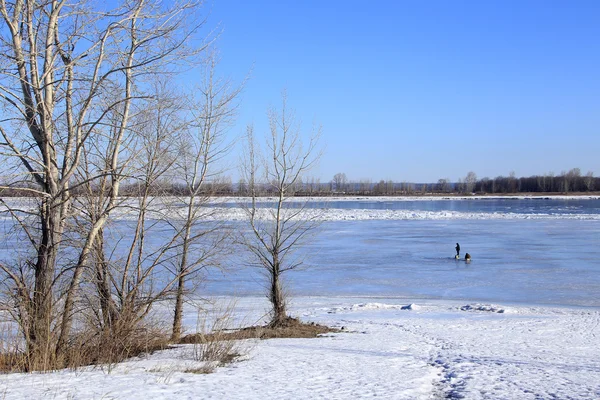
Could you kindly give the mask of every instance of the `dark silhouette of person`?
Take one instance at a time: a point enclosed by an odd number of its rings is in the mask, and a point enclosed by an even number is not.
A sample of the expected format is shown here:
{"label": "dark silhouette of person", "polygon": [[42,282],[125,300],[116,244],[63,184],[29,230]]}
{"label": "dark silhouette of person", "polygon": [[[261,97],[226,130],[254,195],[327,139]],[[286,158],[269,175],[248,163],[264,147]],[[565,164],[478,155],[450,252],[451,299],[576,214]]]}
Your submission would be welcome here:
{"label": "dark silhouette of person", "polygon": [[459,257],[460,250],[460,246],[459,243],[456,243],[456,247],[455,248],[457,253],[457,257]]}
{"label": "dark silhouette of person", "polygon": [[465,260],[466,262],[470,262],[471,260],[471,255],[468,253],[466,253],[465,256]]}

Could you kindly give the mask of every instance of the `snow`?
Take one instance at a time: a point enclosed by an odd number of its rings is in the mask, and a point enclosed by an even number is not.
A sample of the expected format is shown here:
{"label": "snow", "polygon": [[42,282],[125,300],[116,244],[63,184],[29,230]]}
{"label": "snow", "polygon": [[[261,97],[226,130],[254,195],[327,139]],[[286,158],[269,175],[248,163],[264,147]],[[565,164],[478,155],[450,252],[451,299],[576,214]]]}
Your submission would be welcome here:
{"label": "snow", "polygon": [[[548,213],[537,212],[533,213],[521,212],[468,212],[448,210],[430,210],[392,209],[364,209],[350,208],[346,209],[328,208],[326,204],[335,203],[365,202],[386,203],[406,203],[444,201],[503,200],[599,200],[599,196],[558,196],[468,196],[446,197],[416,196],[412,197],[307,197],[287,199],[289,203],[303,204],[309,202],[323,204],[323,208],[307,208],[300,214],[294,216],[290,219],[306,219],[322,221],[402,220],[556,220],[560,219],[575,220],[589,220],[600,221],[600,213],[573,213],[558,209]],[[206,208],[201,219],[209,221],[247,221],[247,215],[239,205],[250,202],[250,198],[222,197],[209,200],[210,207]],[[171,218],[183,218],[185,205],[182,198],[170,197],[154,198],[153,210],[149,214],[150,218],[162,219],[167,215]],[[122,207],[114,210],[111,215],[115,219],[125,220],[137,218],[135,212],[136,200],[131,198],[122,198],[121,203]],[[6,198],[6,203],[13,207],[31,211],[37,207],[34,199],[16,198]],[[270,219],[274,209],[260,208],[256,219]],[[0,218],[9,219],[11,214],[5,212],[6,206],[0,204]],[[275,198],[260,198],[260,203],[275,202]],[[290,214],[296,214],[296,210],[291,209]]]}
{"label": "snow", "polygon": [[[501,305],[413,299],[414,303],[388,299],[337,297],[301,297],[293,299],[292,313],[306,321],[312,321],[343,329],[340,333],[328,334],[316,339],[273,339],[262,341],[246,341],[241,344],[243,356],[237,362],[218,368],[210,375],[184,372],[202,365],[193,358],[193,345],[180,346],[116,365],[45,373],[4,375],[0,377],[0,391],[3,399],[41,398],[56,399],[264,399],[314,398],[341,399],[376,397],[391,399],[427,399],[450,398],[479,399],[587,399],[600,397],[600,311],[596,308],[537,307],[522,305]],[[236,317],[250,322],[260,319],[267,304],[263,298],[248,297],[237,300]],[[195,314],[187,308],[186,325],[189,332],[194,330]]]}
{"label": "snow", "polygon": [[[323,221],[349,221],[372,220],[527,220],[531,219],[548,220],[566,219],[571,220],[600,220],[600,214],[573,214],[561,213],[551,214],[529,213],[494,213],[474,212],[442,211],[388,210],[353,209],[308,209],[303,212],[302,218]],[[215,208],[213,214],[207,216],[206,220],[246,221],[247,217],[241,209],[233,208]],[[268,219],[272,209],[260,209],[257,219]]]}

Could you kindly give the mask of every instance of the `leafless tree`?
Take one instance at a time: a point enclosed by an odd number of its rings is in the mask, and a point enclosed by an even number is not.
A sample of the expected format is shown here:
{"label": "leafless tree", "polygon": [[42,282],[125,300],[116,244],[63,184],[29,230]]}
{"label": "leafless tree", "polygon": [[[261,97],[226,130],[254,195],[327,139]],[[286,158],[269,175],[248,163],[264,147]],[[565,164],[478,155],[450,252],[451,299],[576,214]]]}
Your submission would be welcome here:
{"label": "leafless tree", "polygon": [[347,178],[345,173],[338,173],[336,174],[335,174],[332,181],[334,186],[334,190],[339,191],[345,191],[346,189],[347,182]]}
{"label": "leafless tree", "polygon": [[[225,237],[221,226],[214,223],[198,227],[199,220],[211,211],[204,207],[209,200],[211,194],[219,187],[214,185],[216,179],[222,171],[218,166],[218,162],[226,155],[231,146],[225,139],[225,135],[234,119],[237,109],[237,98],[243,86],[234,86],[230,81],[219,79],[216,75],[217,56],[213,52],[203,65],[201,85],[197,88],[198,98],[192,111],[193,121],[185,136],[177,162],[179,174],[185,188],[183,224],[179,240],[181,248],[176,270],[177,282],[172,335],[172,340],[176,341],[180,338],[182,327],[183,303],[186,292],[186,282],[189,276],[197,273],[199,269],[217,263],[216,255],[223,252],[222,244]],[[213,184],[206,189],[210,180]],[[199,244],[200,239],[204,239],[204,243]]]}
{"label": "leafless tree", "polygon": [[[175,279],[168,279],[166,272],[175,254],[177,231],[170,235],[165,234],[162,210],[166,205],[156,197],[162,188],[161,179],[171,168],[178,152],[177,139],[185,125],[181,116],[182,109],[179,98],[168,90],[169,83],[159,80],[151,84],[146,101],[132,105],[130,126],[121,142],[127,155],[113,169],[115,173],[113,178],[93,179],[98,170],[106,170],[114,159],[114,146],[95,137],[86,143],[84,150],[85,162],[81,163],[78,175],[85,192],[73,198],[73,207],[79,211],[75,217],[86,246],[92,246],[84,260],[80,254],[66,297],[57,351],[60,356],[69,348],[74,313],[78,315],[78,323],[86,322],[93,330],[100,346],[119,352],[125,351],[131,336],[140,331],[139,324],[146,316],[153,302],[172,293]],[[119,183],[126,177],[137,184],[137,197],[115,201],[114,194],[118,193]],[[111,218],[112,212],[117,211],[129,213],[135,223],[133,225],[122,220]],[[90,226],[95,226],[101,216],[106,220],[95,235],[93,241],[89,239]],[[160,231],[162,240],[158,243],[149,239]],[[119,237],[117,241],[107,239],[107,231],[109,238]]]}
{"label": "leafless tree", "polygon": [[[313,134],[304,146],[301,133],[292,113],[287,108],[285,94],[281,113],[271,109],[269,114],[270,132],[265,157],[260,157],[256,144],[252,127],[248,127],[247,135],[248,149],[242,171],[251,193],[250,204],[244,207],[248,217],[250,233],[243,238],[243,243],[254,256],[257,265],[265,271],[269,280],[268,289],[268,297],[272,306],[272,316],[270,325],[274,327],[285,325],[288,318],[286,304],[286,298],[282,285],[282,274],[295,269],[302,264],[301,259],[295,258],[293,254],[316,225],[316,220],[307,213],[306,203],[299,207],[289,207],[290,191],[302,174],[310,169],[318,158],[317,149],[318,131]],[[260,209],[257,204],[258,199],[256,188],[261,181],[270,183],[275,198],[273,207],[268,209]]]}
{"label": "leafless tree", "polygon": [[359,183],[359,186],[361,194],[365,195],[366,194],[370,194],[372,186],[372,181],[369,179],[361,179]]}
{"label": "leafless tree", "polygon": [[511,193],[515,193],[519,191],[519,182],[514,171],[511,171],[509,174],[509,185],[510,191]]}
{"label": "leafless tree", "polygon": [[587,191],[591,191],[594,190],[594,184],[593,186],[594,180],[594,175],[593,171],[588,171],[584,178],[584,183],[587,190]]}
{"label": "leafless tree", "polygon": [[[169,89],[169,83],[159,80],[153,84],[153,96],[136,108],[131,127],[131,141],[128,152],[126,175],[137,184],[137,196],[122,201],[120,211],[129,213],[129,219],[109,219],[104,229],[95,238],[93,256],[88,259],[83,272],[89,274],[84,281],[97,289],[95,295],[83,291],[80,310],[95,317],[97,330],[101,345],[118,347],[122,343],[127,343],[130,336],[135,333],[155,302],[174,294],[178,275],[171,273],[175,267],[179,249],[178,240],[181,236],[181,230],[177,230],[170,221],[171,215],[168,211],[169,204],[162,198],[163,180],[171,171],[180,152],[179,139],[186,126],[181,98]],[[96,188],[89,201],[85,198],[78,199],[82,204],[91,203],[106,196],[105,187]],[[109,241],[105,234],[106,230],[111,232]],[[101,313],[93,312],[99,308]],[[158,236],[160,240],[152,240]]]}
{"label": "leafless tree", "polygon": [[381,180],[378,183],[373,186],[373,194],[376,195],[389,195],[394,193],[394,183],[390,180],[387,181]]}
{"label": "leafless tree", "polygon": [[569,191],[570,185],[570,177],[567,173],[565,170],[561,171],[560,177],[562,178],[560,183],[561,191],[566,193]]}
{"label": "leafless tree", "polygon": [[567,172],[568,173],[562,175],[564,175],[565,183],[565,192],[568,192],[570,190],[574,191],[578,190],[577,186],[577,182],[581,177],[581,172],[579,168],[573,168]]}
{"label": "leafless tree", "polygon": [[314,192],[319,193],[319,194],[323,192],[324,189],[322,184],[320,178],[315,178],[311,179],[311,187]]}
{"label": "leafless tree", "polygon": [[[178,3],[168,7],[157,1],[126,2],[112,10],[95,9],[93,3],[58,0],[43,2],[17,0],[0,3],[0,13],[4,27],[0,39],[0,97],[4,118],[0,125],[2,156],[9,158],[7,164],[18,167],[13,184],[23,188],[36,195],[40,203],[37,212],[37,227],[33,230],[18,221],[29,239],[34,255],[25,265],[32,273],[1,264],[0,269],[17,290],[16,300],[22,311],[19,317],[27,348],[30,369],[48,368],[59,351],[60,337],[69,332],[73,313],[68,310],[57,321],[56,296],[66,293],[64,307],[68,307],[78,288],[82,269],[106,220],[106,213],[100,214],[85,236],[83,248],[74,267],[61,264],[65,230],[73,212],[72,203],[77,172],[84,159],[86,145],[94,136],[106,134],[107,126],[111,126],[109,138],[117,148],[128,127],[132,103],[139,98],[143,78],[168,68],[172,70],[196,51],[185,47],[200,26],[194,20],[197,3],[191,2]],[[117,172],[113,164],[96,176],[111,176],[114,196],[118,193]],[[113,156],[121,153],[118,149],[112,149]],[[67,288],[57,286],[67,282]],[[35,182],[34,186],[22,182]]]}
{"label": "leafless tree", "polygon": [[477,181],[477,176],[473,171],[469,171],[467,175],[464,182],[465,184],[465,191],[468,193],[472,193],[474,189],[475,185]]}
{"label": "leafless tree", "polygon": [[449,191],[450,189],[449,179],[445,178],[441,178],[443,179],[439,179],[437,184],[436,187],[439,192],[445,193]]}
{"label": "leafless tree", "polygon": [[319,178],[312,177],[306,182],[308,193],[312,195],[319,194],[321,193],[323,189]]}

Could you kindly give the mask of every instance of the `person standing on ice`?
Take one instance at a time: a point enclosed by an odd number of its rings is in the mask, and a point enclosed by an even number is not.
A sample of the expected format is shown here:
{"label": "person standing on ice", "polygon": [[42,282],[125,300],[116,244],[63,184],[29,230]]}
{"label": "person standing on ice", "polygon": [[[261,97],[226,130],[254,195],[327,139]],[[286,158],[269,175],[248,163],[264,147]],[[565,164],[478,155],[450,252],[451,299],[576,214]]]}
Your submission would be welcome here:
{"label": "person standing on ice", "polygon": [[460,247],[459,243],[456,243],[456,247],[455,247],[457,254],[456,253],[456,258],[459,258],[460,248]]}

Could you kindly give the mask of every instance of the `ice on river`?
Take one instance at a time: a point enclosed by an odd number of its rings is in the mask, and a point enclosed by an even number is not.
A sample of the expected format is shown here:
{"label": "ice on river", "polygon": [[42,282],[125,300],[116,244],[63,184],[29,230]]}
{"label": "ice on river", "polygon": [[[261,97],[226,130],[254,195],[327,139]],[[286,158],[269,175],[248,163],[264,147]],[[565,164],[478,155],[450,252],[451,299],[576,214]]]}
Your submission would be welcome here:
{"label": "ice on river", "polygon": [[[593,196],[558,196],[548,197],[538,196],[484,197],[473,196],[448,198],[430,197],[359,197],[289,198],[285,207],[295,208],[306,207],[303,213],[296,215],[291,219],[306,219],[327,221],[400,220],[547,220],[567,219],[572,220],[600,220],[600,198]],[[246,221],[247,215],[239,205],[250,203],[248,198],[225,198],[212,198],[206,204],[207,208],[203,215],[204,220],[233,221]],[[159,219],[167,215],[171,218],[182,218],[185,213],[186,206],[184,198],[168,197],[155,198],[150,216]],[[124,207],[113,210],[112,217],[120,219],[135,218],[136,200],[129,198],[123,198],[121,203]],[[8,198],[5,201],[8,206],[30,211],[36,209],[37,205],[34,199]],[[264,197],[258,201],[259,211],[256,218],[270,219],[274,198]],[[10,218],[6,205],[0,205],[0,218]]]}

